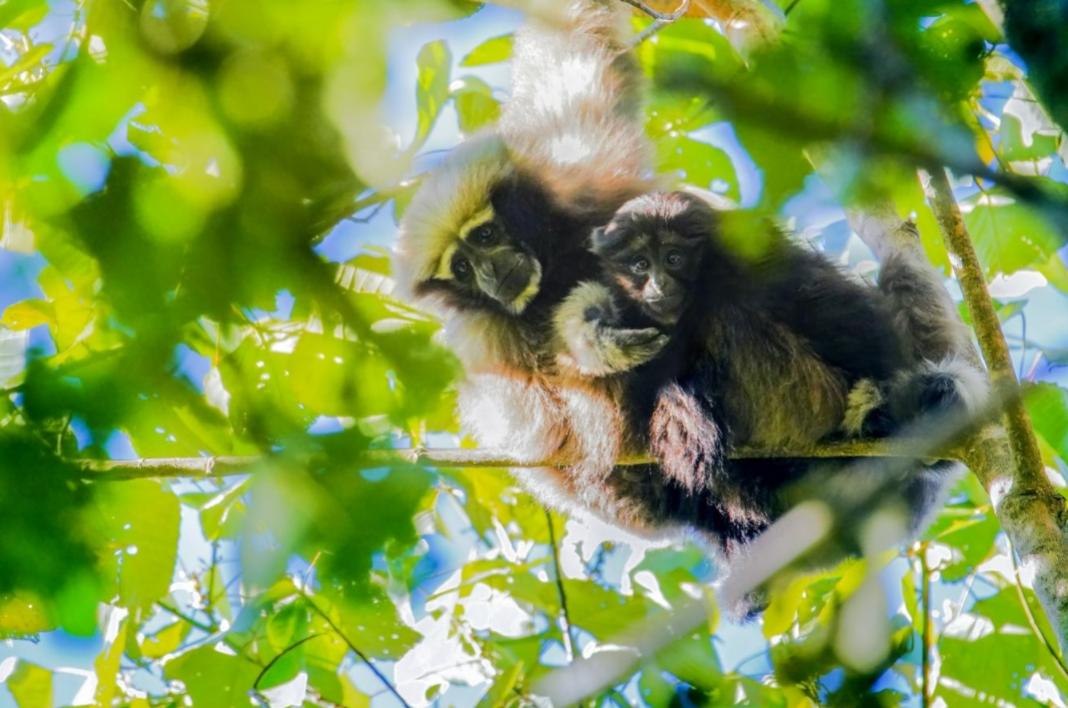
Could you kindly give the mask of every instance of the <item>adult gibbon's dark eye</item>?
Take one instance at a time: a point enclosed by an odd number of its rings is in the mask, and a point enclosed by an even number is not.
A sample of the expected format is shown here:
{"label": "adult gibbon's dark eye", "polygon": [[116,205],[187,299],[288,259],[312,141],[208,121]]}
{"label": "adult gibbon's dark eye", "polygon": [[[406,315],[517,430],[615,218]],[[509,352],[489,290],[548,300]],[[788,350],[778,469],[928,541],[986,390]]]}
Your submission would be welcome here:
{"label": "adult gibbon's dark eye", "polygon": [[466,280],[472,272],[471,264],[464,256],[456,256],[452,261],[451,267],[454,274],[459,280]]}
{"label": "adult gibbon's dark eye", "polygon": [[665,261],[669,267],[678,267],[682,265],[684,260],[683,254],[679,251],[670,251],[666,254]]}
{"label": "adult gibbon's dark eye", "polygon": [[631,262],[631,269],[633,273],[640,274],[647,272],[650,265],[648,260],[644,258],[638,258]]}
{"label": "adult gibbon's dark eye", "polygon": [[498,239],[498,234],[496,226],[490,221],[475,228],[469,235],[467,241],[475,246],[484,247],[495,245]]}

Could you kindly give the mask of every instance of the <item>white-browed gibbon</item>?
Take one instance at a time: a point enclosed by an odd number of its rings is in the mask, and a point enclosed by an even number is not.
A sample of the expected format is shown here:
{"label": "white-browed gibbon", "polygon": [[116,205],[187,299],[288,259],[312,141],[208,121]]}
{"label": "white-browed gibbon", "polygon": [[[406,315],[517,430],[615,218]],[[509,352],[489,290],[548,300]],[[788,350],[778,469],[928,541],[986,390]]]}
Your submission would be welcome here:
{"label": "white-browed gibbon", "polygon": [[[722,238],[718,215],[703,199],[683,191],[644,194],[626,203],[605,227],[594,230],[591,247],[601,260],[602,275],[577,287],[557,310],[555,328],[563,340],[561,362],[589,375],[616,377],[628,436],[643,439],[661,467],[664,479],[715,510],[700,527],[728,556],[808,493],[876,508],[895,504],[905,512],[908,530],[916,534],[939,505],[954,466],[917,464],[894,474],[876,460],[864,471],[851,460],[729,460],[733,445],[750,444],[775,449],[800,448],[842,436],[888,436],[928,415],[973,414],[986,392],[983,377],[967,360],[972,347],[935,272],[920,258],[897,252],[884,264],[877,289],[849,278],[823,256],[800,246],[770,226],[761,253],[743,257]],[[657,356],[629,370],[614,365],[616,354],[604,331],[649,327],[661,329],[671,340]],[[859,550],[856,538],[836,538],[843,553]],[[863,490],[879,489],[879,499],[864,499]]]}
{"label": "white-browed gibbon", "polygon": [[[620,435],[623,428],[613,380],[597,380],[558,366],[552,313],[577,284],[598,274],[597,257],[586,248],[592,229],[605,223],[624,202],[654,187],[640,112],[640,75],[629,45],[628,7],[617,0],[573,0],[562,3],[558,12],[532,18],[514,37],[511,93],[496,128],[463,142],[426,176],[403,216],[395,251],[395,271],[401,292],[442,317],[446,341],[461,359],[466,375],[458,384],[460,422],[481,446],[502,449],[522,460],[534,461],[559,455],[582,461],[568,469],[517,469],[514,474],[541,499],[563,510],[587,509],[633,529],[661,530],[679,492],[660,483],[653,499],[645,498],[659,474],[652,465],[613,473],[613,463],[628,447]],[[668,339],[655,329],[606,333],[618,355],[615,364],[629,367],[656,354]]]}

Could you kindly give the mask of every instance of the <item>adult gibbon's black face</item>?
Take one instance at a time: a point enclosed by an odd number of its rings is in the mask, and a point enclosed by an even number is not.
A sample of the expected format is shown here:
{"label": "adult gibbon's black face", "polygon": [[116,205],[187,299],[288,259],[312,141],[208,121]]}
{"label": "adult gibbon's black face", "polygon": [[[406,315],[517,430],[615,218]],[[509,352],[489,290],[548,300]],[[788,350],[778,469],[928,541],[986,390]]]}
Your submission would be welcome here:
{"label": "adult gibbon's black face", "polygon": [[513,315],[522,313],[526,306],[538,294],[542,273],[542,266],[534,254],[515,237],[490,203],[461,226],[455,241],[444,251],[433,278],[425,284],[426,288],[445,293],[456,305],[499,308]]}
{"label": "adult gibbon's black face", "polygon": [[633,200],[623,207],[604,228],[595,231],[592,242],[593,250],[601,259],[610,276],[641,308],[648,316],[661,325],[672,325],[677,322],[692,299],[700,266],[713,226],[713,215],[708,207],[683,193],[664,193],[646,195]]}
{"label": "adult gibbon's black face", "polygon": [[452,280],[456,287],[473,295],[488,297],[509,312],[519,314],[537,293],[541,276],[541,266],[537,259],[512,236],[490,206],[461,227],[458,242],[443,255],[437,278]]}

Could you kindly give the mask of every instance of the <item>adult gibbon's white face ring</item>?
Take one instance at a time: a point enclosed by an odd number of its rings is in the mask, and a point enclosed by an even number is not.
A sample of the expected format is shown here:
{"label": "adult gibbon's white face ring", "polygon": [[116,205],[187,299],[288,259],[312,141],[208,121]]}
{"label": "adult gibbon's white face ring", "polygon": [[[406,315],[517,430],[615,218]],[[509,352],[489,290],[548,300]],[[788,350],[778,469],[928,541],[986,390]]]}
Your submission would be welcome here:
{"label": "adult gibbon's white face ring", "polygon": [[542,266],[536,257],[515,240],[496,216],[491,205],[487,206],[460,227],[457,241],[449,246],[442,255],[435,277],[440,280],[452,280],[461,288],[477,292],[491,299],[512,314],[520,314],[539,291],[542,274]]}

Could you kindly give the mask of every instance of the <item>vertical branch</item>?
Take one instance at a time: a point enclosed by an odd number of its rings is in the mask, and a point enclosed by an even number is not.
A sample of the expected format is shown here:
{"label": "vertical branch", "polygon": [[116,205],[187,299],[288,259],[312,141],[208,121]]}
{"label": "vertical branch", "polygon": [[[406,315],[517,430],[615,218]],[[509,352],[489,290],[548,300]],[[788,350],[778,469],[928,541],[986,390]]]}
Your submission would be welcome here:
{"label": "vertical branch", "polygon": [[554,577],[557,589],[561,612],[559,620],[562,632],[564,647],[568,663],[575,658],[575,643],[572,637],[572,630],[565,589],[563,583],[563,576],[559,558],[559,553],[555,531],[554,522],[551,512],[548,508],[544,507],[554,568]]}
{"label": "vertical branch", "polygon": [[[973,322],[977,338],[993,384],[996,389],[1011,389],[1018,384],[1008,347],[987,288],[982,268],[965,225],[945,169],[930,171],[928,181],[928,193],[947,248],[958,260],[954,268]],[[1037,441],[1022,399],[1013,396],[1006,406],[1007,428],[1011,447],[1017,466],[1014,483],[1025,485],[1036,493],[1052,495],[1056,494],[1046,477]]]}
{"label": "vertical branch", "polygon": [[[991,496],[998,518],[1021,559],[1034,573],[1034,589],[1056,631],[1062,650],[1068,647],[1068,539],[1065,532],[1068,515],[1064,499],[1056,492],[1047,478],[1035,435],[1022,400],[1017,396],[1007,396],[1004,430],[989,425],[967,440],[965,460]],[[946,171],[941,168],[930,173],[925,187],[948,250],[957,260],[954,266],[981,350],[997,392],[1013,391],[1018,384],[1007,345],[988,292],[982,268],[954,197]]]}
{"label": "vertical branch", "polygon": [[933,647],[933,628],[931,620],[931,572],[927,560],[927,544],[923,543],[920,547],[921,583],[922,634],[921,689],[921,707],[929,708],[932,693],[930,682],[931,664],[930,660]]}

